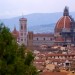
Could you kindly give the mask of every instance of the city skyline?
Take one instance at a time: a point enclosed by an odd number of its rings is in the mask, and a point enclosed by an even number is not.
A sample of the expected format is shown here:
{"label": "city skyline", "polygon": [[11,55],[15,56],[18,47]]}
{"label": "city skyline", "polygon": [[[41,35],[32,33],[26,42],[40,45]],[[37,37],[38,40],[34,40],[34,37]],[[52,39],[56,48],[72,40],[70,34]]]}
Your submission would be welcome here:
{"label": "city skyline", "polygon": [[70,11],[70,12],[74,12],[75,10],[74,6],[75,2],[75,1],[67,0],[51,0],[53,1],[49,0],[8,0],[4,1],[6,0],[1,0],[0,3],[1,7],[0,5],[0,18],[8,18],[12,17],[21,16],[22,14],[25,15],[35,13],[50,13],[59,12],[63,12],[64,7],[67,6],[69,7]]}

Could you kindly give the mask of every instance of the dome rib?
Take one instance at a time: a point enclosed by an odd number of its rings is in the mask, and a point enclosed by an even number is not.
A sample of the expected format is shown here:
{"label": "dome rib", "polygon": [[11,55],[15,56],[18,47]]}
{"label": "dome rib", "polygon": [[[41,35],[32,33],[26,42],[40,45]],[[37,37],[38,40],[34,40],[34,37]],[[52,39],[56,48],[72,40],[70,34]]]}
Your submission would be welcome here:
{"label": "dome rib", "polygon": [[66,16],[64,18],[64,29],[65,27]]}

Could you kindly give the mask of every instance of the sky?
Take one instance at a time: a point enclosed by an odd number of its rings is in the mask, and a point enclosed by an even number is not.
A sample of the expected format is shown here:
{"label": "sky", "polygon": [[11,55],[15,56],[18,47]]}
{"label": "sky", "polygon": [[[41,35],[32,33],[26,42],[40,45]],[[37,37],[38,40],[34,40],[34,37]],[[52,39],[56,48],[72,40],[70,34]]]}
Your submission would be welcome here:
{"label": "sky", "polygon": [[63,10],[65,6],[68,6],[71,13],[73,11],[74,13],[75,9],[75,0],[0,0],[0,16],[1,20],[3,18],[9,18],[18,16],[30,14],[35,13],[52,13],[59,12],[63,12]]}

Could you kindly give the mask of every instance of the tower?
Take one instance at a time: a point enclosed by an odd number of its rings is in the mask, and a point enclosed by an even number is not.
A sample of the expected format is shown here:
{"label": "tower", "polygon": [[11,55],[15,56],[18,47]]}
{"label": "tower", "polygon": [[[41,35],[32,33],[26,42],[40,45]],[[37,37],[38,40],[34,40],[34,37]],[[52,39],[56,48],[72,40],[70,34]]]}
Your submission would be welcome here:
{"label": "tower", "polygon": [[33,32],[28,32],[28,47],[29,49],[33,49]]}
{"label": "tower", "polygon": [[20,20],[20,44],[23,44],[27,46],[27,19],[25,18],[20,18],[19,22]]}

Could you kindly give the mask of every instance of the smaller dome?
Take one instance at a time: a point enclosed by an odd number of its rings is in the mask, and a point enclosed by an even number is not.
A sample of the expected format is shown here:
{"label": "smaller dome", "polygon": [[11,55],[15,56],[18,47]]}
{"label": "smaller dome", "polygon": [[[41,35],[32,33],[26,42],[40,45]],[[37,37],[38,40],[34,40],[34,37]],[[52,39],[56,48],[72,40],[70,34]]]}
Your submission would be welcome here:
{"label": "smaller dome", "polygon": [[12,30],[12,35],[16,38],[20,37],[19,36],[19,31],[15,30],[17,29],[15,27],[13,31]]}

